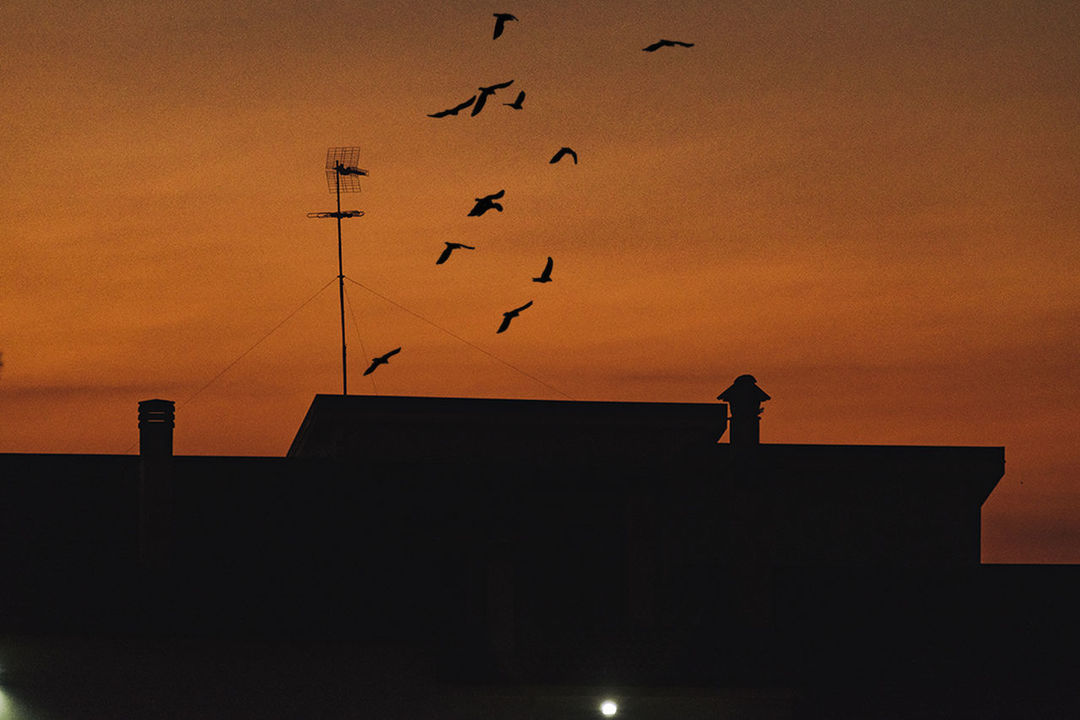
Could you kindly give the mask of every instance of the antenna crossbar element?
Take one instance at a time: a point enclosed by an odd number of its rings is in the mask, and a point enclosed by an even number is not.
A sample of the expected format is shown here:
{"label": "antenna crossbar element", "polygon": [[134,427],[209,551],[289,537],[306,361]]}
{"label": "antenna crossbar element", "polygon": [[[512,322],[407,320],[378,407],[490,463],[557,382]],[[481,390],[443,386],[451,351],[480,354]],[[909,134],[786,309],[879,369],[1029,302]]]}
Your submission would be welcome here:
{"label": "antenna crossbar element", "polygon": [[349,147],[333,147],[328,149],[325,168],[329,192],[333,193],[352,192],[361,192],[359,178],[367,176],[368,172],[358,166],[360,151],[359,147],[353,146]]}
{"label": "antenna crossbar element", "polygon": [[317,212],[307,213],[307,218],[356,218],[364,216],[364,212],[359,210],[345,210],[347,211],[331,212]]}

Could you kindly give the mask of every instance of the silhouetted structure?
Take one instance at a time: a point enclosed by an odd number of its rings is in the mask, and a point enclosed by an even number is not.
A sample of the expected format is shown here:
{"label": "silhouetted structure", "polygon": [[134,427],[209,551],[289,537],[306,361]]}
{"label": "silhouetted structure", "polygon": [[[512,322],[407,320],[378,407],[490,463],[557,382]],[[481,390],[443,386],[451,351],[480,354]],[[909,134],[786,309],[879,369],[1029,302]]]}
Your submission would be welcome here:
{"label": "silhouetted structure", "polygon": [[328,149],[325,167],[325,172],[329,190],[336,195],[336,211],[307,213],[309,218],[335,218],[337,223],[338,265],[338,277],[341,338],[342,380],[342,394],[347,394],[347,352],[345,328],[345,306],[341,219],[364,217],[364,213],[358,210],[348,211],[341,211],[341,192],[358,193],[361,189],[359,179],[368,175],[367,171],[358,167],[360,148],[355,146],[348,147],[332,147]]}
{"label": "silhouetted structure", "polygon": [[173,464],[173,435],[175,406],[172,401],[155,399],[139,402],[139,536],[138,540],[140,564],[144,570],[163,570],[168,567],[172,553],[174,491]]}
{"label": "silhouetted structure", "polygon": [[1075,569],[980,565],[980,508],[1004,472],[1003,448],[799,445],[759,443],[760,402],[770,397],[746,374],[720,395],[730,403],[732,443],[723,443],[729,404],[627,403],[317,395],[284,458],[189,457],[171,454],[172,403],[155,399],[140,404],[141,456],[0,454],[0,575],[8,582],[0,598],[0,630],[7,632],[330,638],[366,646],[390,641],[421,649],[444,681],[789,688],[819,713],[852,687],[867,687],[868,698],[897,682],[935,699],[935,683],[946,677],[954,694],[987,686],[1062,680],[1080,669],[1075,653],[1080,582]]}
{"label": "silhouetted structure", "polygon": [[753,446],[760,443],[760,418],[762,411],[761,403],[772,398],[756,385],[756,379],[751,375],[745,374],[736,378],[732,385],[716,398],[727,403],[731,409],[732,419],[731,444]]}

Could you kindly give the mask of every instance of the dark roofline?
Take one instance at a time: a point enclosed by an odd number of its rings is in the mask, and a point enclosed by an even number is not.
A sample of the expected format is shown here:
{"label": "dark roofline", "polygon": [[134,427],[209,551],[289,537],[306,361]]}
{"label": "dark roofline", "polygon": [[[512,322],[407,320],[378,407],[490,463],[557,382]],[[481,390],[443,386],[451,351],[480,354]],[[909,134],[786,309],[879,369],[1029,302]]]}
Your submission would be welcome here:
{"label": "dark roofline", "polygon": [[758,447],[757,460],[776,472],[793,476],[821,471],[835,473],[842,470],[862,477],[909,476],[913,482],[917,480],[934,483],[953,478],[959,479],[967,489],[967,496],[982,506],[1005,473],[1005,446],[875,445],[789,444],[763,443]]}
{"label": "dark roofline", "polygon": [[676,402],[603,401],[465,397],[376,395],[357,394],[315,394],[312,405],[328,407],[344,407],[357,404],[395,406],[404,405],[423,406],[466,407],[473,411],[480,409],[496,408],[501,411],[513,408],[534,410],[540,408],[546,408],[557,412],[573,406],[574,410],[592,411],[631,411],[635,408],[652,412],[664,408],[683,411],[687,408],[702,407],[717,408],[723,405],[715,402],[699,403]]}

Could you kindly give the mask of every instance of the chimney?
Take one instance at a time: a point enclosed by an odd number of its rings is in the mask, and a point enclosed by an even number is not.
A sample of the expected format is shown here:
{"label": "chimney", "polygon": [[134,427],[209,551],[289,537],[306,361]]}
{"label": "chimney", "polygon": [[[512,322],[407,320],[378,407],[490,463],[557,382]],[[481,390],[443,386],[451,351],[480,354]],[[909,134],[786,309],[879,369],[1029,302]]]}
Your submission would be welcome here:
{"label": "chimney", "polygon": [[730,421],[729,442],[735,446],[755,446],[760,444],[760,416],[763,409],[760,404],[771,397],[756,385],[756,379],[751,375],[745,374],[736,378],[730,387],[721,393],[717,398],[730,406]]}
{"label": "chimney", "polygon": [[153,399],[139,402],[140,459],[139,465],[139,558],[144,570],[162,569],[168,565],[172,542],[173,490],[173,453],[174,401]]}

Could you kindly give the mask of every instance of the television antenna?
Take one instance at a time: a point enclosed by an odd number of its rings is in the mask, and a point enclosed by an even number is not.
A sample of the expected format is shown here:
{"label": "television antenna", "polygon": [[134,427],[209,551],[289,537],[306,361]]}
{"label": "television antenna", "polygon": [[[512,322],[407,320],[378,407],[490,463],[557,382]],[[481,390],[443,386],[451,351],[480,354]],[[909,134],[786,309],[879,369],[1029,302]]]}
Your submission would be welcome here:
{"label": "television antenna", "polygon": [[363,216],[365,212],[358,210],[341,211],[341,192],[356,193],[361,191],[359,178],[368,175],[367,171],[358,167],[360,147],[330,147],[327,152],[325,170],[329,191],[336,195],[336,212],[313,212],[306,215],[310,218],[335,218],[337,222],[339,299],[340,307],[342,374],[342,394],[347,395],[347,375],[344,290],[344,279],[342,259],[342,243],[341,220],[345,218],[358,218]]}

